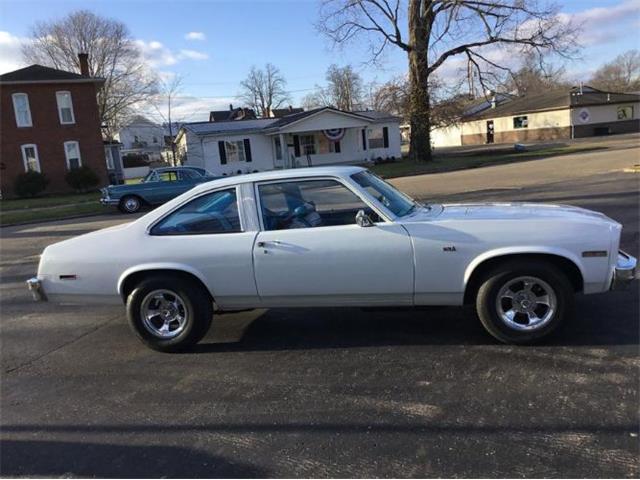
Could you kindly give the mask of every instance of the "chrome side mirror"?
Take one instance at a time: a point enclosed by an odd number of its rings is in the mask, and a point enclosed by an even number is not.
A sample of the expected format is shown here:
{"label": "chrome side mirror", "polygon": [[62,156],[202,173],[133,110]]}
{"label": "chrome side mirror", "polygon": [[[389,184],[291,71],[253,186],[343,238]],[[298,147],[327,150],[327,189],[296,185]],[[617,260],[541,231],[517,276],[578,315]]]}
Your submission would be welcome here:
{"label": "chrome side mirror", "polygon": [[366,214],[364,210],[359,210],[355,216],[356,224],[361,227],[370,227],[374,226],[374,224],[370,217]]}

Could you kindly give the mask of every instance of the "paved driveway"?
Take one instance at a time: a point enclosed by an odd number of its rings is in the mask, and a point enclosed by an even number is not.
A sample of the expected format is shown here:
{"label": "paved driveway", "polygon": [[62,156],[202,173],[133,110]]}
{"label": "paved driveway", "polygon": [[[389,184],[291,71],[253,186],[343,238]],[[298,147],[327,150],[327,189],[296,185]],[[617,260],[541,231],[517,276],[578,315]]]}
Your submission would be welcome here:
{"label": "paved driveway", "polygon": [[[577,316],[542,346],[515,347],[498,344],[483,331],[470,309],[439,309],[365,312],[357,309],[260,310],[216,317],[212,331],[192,354],[164,355],[143,348],[128,331],[122,307],[90,308],[31,303],[21,282],[36,270],[37,254],[49,243],[124,220],[99,218],[2,230],[1,297],[2,382],[0,424],[0,467],[2,475],[193,476],[348,476],[633,477],[640,475],[638,428],[639,375],[638,284],[627,291],[578,298]],[[451,174],[408,179],[421,196],[452,201],[508,199],[554,201],[598,209],[625,223],[623,247],[638,253],[638,175],[611,172],[602,157],[600,171],[553,176],[553,181],[537,172],[541,161],[519,164],[519,174],[531,180],[525,185],[501,184],[505,170],[492,170],[496,185],[487,182],[487,168],[468,173],[466,182]]]}

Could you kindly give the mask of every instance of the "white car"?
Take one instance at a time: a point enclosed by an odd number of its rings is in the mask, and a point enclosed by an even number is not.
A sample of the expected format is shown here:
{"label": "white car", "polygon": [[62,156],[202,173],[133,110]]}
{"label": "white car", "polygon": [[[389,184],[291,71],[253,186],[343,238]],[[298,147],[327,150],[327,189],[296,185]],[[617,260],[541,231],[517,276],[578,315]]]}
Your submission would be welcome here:
{"label": "white car", "polygon": [[47,247],[41,257],[37,277],[27,282],[36,299],[74,303],[125,303],[129,322],[141,341],[160,351],[178,351],[199,342],[211,325],[214,303],[222,310],[274,307],[476,305],[479,319],[493,337],[508,343],[528,343],[547,335],[572,313],[575,293],[594,294],[624,285],[635,277],[637,259],[618,250],[622,225],[599,213],[569,206],[524,203],[428,205],[419,204],[367,170],[359,167],[322,167],[267,172],[214,180],[196,187],[133,222],[73,238]]}

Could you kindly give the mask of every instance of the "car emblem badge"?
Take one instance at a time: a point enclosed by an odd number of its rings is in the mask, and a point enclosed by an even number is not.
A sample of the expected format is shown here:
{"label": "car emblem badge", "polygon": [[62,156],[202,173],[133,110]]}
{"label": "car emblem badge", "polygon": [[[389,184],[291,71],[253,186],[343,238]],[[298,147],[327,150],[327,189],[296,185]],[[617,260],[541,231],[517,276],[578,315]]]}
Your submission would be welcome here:
{"label": "car emblem badge", "polygon": [[450,245],[448,246],[444,246],[443,249],[444,252],[454,252],[456,251],[456,247],[454,245]]}

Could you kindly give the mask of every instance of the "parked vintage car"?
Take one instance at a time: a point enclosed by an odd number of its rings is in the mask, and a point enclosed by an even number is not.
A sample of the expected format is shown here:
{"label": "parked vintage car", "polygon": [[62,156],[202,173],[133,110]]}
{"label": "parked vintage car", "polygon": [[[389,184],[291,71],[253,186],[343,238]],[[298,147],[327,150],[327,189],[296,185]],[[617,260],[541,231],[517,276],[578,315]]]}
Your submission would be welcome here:
{"label": "parked vintage car", "polygon": [[133,222],[80,236],[46,247],[41,257],[37,277],[27,282],[36,299],[60,302],[125,302],[131,328],[150,348],[174,352],[197,343],[206,333],[212,320],[214,302],[222,309],[271,307],[476,305],[479,319],[491,335],[506,343],[528,343],[546,336],[571,314],[575,293],[593,294],[620,287],[635,278],[636,259],[619,250],[621,225],[603,214],[571,206],[521,203],[421,205],[365,169],[352,166],[284,170],[226,178],[202,184]]}
{"label": "parked vintage car", "polygon": [[204,168],[182,166],[184,167],[168,167],[151,170],[140,183],[135,184],[113,185],[101,189],[102,197],[100,201],[104,205],[116,206],[124,213],[136,213],[145,205],[158,205],[166,202],[189,190],[198,184],[210,181],[216,178]]}

